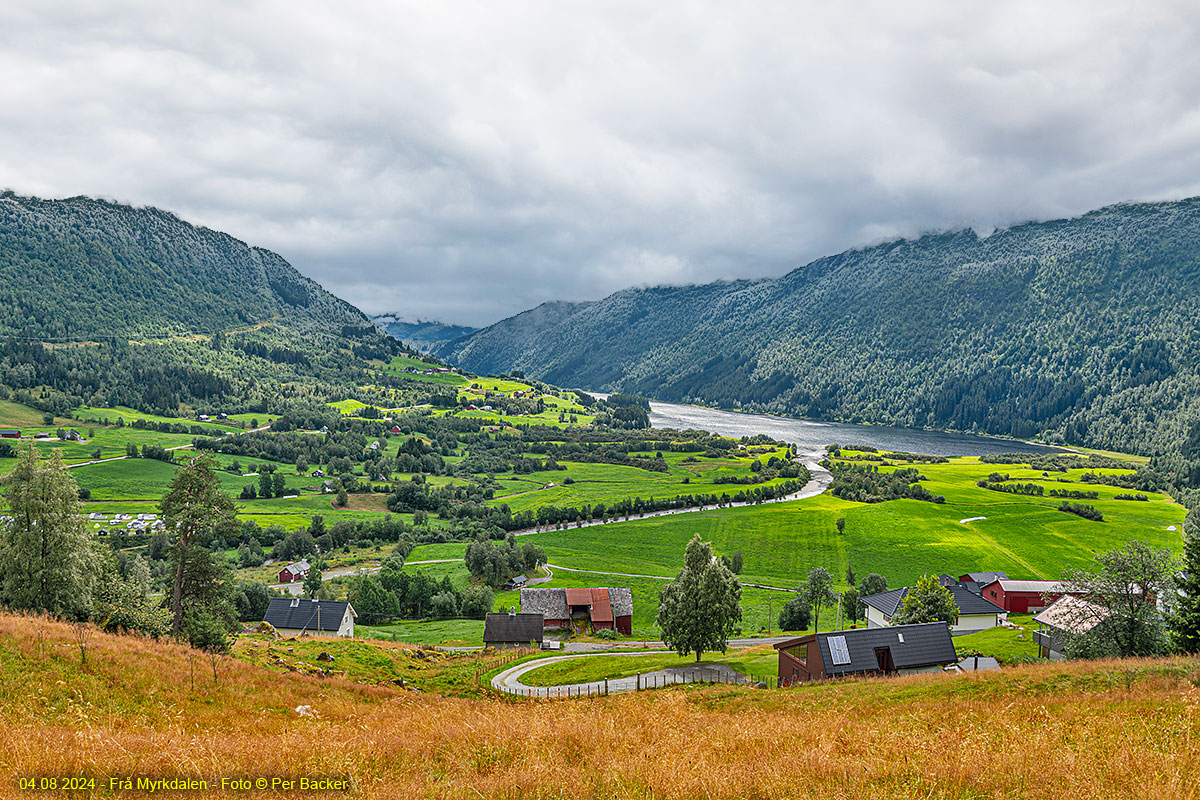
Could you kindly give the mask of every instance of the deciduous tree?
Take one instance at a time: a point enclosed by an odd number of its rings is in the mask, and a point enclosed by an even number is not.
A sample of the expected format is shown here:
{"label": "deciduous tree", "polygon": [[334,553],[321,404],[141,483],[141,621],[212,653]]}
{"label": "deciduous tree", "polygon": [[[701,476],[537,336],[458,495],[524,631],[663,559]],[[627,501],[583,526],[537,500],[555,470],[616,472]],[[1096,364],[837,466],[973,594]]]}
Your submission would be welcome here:
{"label": "deciduous tree", "polygon": [[698,534],[687,545],[683,567],[674,580],[661,589],[657,620],[664,642],[681,656],[694,651],[698,663],[704,650],[726,651],[728,640],[743,616],[740,605],[741,587],[733,573],[719,560],[713,558],[711,544],[702,542]]}
{"label": "deciduous tree", "polygon": [[943,621],[950,625],[956,624],[960,612],[952,593],[933,576],[927,574],[919,578],[915,586],[909,589],[896,613],[891,618],[892,625],[925,623]]}

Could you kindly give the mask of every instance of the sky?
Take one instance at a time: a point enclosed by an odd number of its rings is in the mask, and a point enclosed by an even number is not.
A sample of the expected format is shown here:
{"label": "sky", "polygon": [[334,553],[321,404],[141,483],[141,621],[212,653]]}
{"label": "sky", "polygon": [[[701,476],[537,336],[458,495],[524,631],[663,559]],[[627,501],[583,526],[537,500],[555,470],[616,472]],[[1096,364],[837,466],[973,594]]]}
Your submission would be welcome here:
{"label": "sky", "polygon": [[86,195],[163,209],[278,253],[333,292],[369,312],[482,326],[550,300],[594,300],[626,287],[777,276],[819,257],[901,236],[971,227],[983,234],[1017,222],[1072,216],[1110,203],[1200,196],[1200,12],[1191,3],[1031,2],[503,2],[39,2],[0,6],[0,187],[43,197]]}

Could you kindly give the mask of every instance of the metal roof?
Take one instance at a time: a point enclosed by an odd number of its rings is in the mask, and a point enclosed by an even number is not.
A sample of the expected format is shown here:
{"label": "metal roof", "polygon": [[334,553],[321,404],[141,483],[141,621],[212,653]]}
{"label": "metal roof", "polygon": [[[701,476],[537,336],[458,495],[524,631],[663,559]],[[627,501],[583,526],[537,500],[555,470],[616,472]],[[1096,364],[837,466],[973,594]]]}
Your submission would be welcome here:
{"label": "metal roof", "polygon": [[566,601],[569,606],[577,606],[581,605],[588,606],[592,605],[592,598],[591,589],[585,588],[565,588]]}
{"label": "metal roof", "polygon": [[[825,674],[830,676],[869,672],[878,672],[880,668],[875,649],[886,647],[890,650],[894,666],[899,670],[951,664],[958,661],[948,626],[943,622],[930,623],[872,628],[864,628],[814,634],[774,644],[776,649],[783,649],[798,644],[815,641],[823,663]],[[844,639],[850,663],[835,663],[830,646],[831,637]]]}
{"label": "metal roof", "polygon": [[1109,616],[1109,609],[1084,599],[1069,595],[1064,595],[1032,618],[1034,622],[1067,632],[1082,634],[1090,631]]}
{"label": "metal roof", "polygon": [[614,621],[611,606],[609,600],[609,593],[607,589],[601,588],[594,588],[590,590],[592,604],[591,602],[590,618],[592,622],[610,623]]}
{"label": "metal roof", "polygon": [[607,593],[611,616],[615,618],[632,616],[633,610],[632,591],[627,587],[599,588],[542,588],[522,588],[520,596],[521,609],[525,612],[540,613],[547,619],[556,620],[566,619],[569,615],[568,593],[570,593],[570,605],[584,605],[590,608],[595,620],[596,593]]}
{"label": "metal roof", "polygon": [[294,629],[315,632],[338,632],[348,608],[352,617],[358,616],[347,601],[321,601],[296,598],[272,598],[263,619],[277,629]]}
{"label": "metal roof", "polygon": [[1016,580],[1003,578],[996,581],[1005,592],[1036,592],[1040,593],[1053,592],[1060,592],[1065,590],[1065,585],[1059,581],[1037,580]]}
{"label": "metal roof", "polygon": [[539,643],[543,641],[544,621],[541,613],[490,613],[486,615],[483,639],[485,644],[498,643],[506,643],[510,644],[535,642]]}

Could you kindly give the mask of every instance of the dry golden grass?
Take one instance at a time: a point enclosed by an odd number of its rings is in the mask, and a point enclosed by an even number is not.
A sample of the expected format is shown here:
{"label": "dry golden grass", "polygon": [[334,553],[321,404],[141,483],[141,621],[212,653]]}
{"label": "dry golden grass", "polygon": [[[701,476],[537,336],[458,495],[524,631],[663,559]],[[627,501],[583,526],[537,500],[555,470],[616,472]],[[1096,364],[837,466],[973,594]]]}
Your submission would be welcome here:
{"label": "dry golden grass", "polygon": [[[340,775],[355,779],[354,797],[673,798],[877,797],[986,798],[1197,797],[1200,771],[1200,662],[1183,660],[1032,666],[993,675],[866,680],[771,691],[727,687],[691,688],[587,700],[546,702],[447,698],[269,671],[239,660],[222,658],[216,683],[208,660],[177,645],[93,634],[85,668],[70,628],[62,623],[0,615],[0,797],[20,796],[14,780],[23,775],[279,776]],[[300,717],[294,708],[310,705],[318,716]],[[291,796],[249,792],[238,797]]]}

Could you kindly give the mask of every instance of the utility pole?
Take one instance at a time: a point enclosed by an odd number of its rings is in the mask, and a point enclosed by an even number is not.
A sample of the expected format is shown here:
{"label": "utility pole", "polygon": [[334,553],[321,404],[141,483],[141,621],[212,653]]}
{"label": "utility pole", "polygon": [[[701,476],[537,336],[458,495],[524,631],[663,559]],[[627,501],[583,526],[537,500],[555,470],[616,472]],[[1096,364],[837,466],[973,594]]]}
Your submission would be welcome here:
{"label": "utility pole", "polygon": [[768,595],[768,636],[771,636],[772,630],[771,626],[772,624],[772,601],[773,599],[771,595]]}

